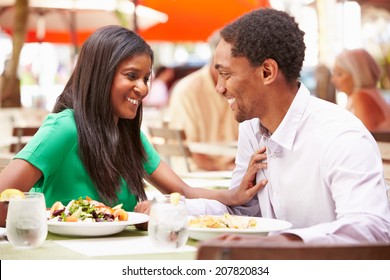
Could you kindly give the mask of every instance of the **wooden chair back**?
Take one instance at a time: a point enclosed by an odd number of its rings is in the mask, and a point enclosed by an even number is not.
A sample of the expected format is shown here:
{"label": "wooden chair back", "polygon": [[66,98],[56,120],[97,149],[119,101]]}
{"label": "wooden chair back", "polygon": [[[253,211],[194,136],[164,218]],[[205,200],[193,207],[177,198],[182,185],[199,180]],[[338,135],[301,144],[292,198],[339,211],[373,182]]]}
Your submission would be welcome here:
{"label": "wooden chair back", "polygon": [[274,243],[276,244],[268,243],[264,244],[251,242],[246,244],[230,242],[226,244],[219,240],[202,241],[199,245],[197,255],[197,259],[202,260],[219,260],[223,259],[232,260],[317,260],[390,260],[390,244],[370,244],[348,245],[319,245],[305,244],[296,242],[292,243]]}
{"label": "wooden chair back", "polygon": [[31,137],[37,132],[39,128],[38,126],[30,127],[18,127],[14,126],[12,132],[12,136],[17,138],[15,143],[11,143],[10,148],[10,152],[12,153],[16,153],[20,151],[27,143],[26,137]]}
{"label": "wooden chair back", "polygon": [[4,157],[0,156],[0,173],[4,170],[7,165],[11,162],[11,158],[7,157]]}
{"label": "wooden chair back", "polygon": [[379,131],[377,132],[371,132],[371,133],[376,141],[379,142],[390,142],[390,131]]}
{"label": "wooden chair back", "polygon": [[0,163],[0,173],[4,170],[7,165],[6,165],[2,163]]}
{"label": "wooden chair back", "polygon": [[151,142],[156,150],[161,156],[165,158],[168,164],[172,165],[172,157],[184,157],[187,171],[191,171],[190,163],[191,153],[189,148],[186,142],[186,138],[184,130],[174,129],[169,128],[164,126],[165,127],[148,127],[148,131],[151,138]]}

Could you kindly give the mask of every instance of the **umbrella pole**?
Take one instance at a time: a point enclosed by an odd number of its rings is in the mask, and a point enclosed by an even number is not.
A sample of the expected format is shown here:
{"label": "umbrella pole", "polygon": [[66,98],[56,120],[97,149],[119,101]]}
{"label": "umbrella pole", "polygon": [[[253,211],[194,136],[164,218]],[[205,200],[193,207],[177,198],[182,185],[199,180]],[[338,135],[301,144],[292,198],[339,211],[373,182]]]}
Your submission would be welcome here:
{"label": "umbrella pole", "polygon": [[76,16],[74,11],[71,11],[70,14],[70,20],[69,25],[70,29],[71,41],[74,49],[73,52],[73,63],[75,63],[75,60],[78,53],[78,38],[76,28]]}
{"label": "umbrella pole", "polygon": [[133,22],[133,31],[136,33],[138,33],[138,29],[137,16],[137,7],[139,3],[139,1],[137,0],[133,0],[134,6]]}

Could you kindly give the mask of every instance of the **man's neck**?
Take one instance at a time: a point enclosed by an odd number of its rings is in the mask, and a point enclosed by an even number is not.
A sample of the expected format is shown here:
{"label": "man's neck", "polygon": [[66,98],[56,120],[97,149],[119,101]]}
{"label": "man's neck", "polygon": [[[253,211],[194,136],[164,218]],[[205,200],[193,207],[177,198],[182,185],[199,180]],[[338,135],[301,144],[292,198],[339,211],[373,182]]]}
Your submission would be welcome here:
{"label": "man's neck", "polygon": [[267,115],[260,118],[260,123],[261,121],[262,126],[268,130],[270,134],[274,133],[284,118],[288,111],[299,89],[299,85],[290,86],[286,86],[282,87],[278,86],[277,91],[270,92],[271,97],[269,105],[270,103],[269,109]]}

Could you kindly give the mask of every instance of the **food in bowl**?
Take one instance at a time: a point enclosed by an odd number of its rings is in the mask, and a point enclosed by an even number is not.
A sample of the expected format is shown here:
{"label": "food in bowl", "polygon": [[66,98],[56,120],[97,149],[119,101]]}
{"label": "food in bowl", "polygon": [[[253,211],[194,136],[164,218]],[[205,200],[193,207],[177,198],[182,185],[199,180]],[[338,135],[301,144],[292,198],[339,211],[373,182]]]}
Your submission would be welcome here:
{"label": "food in bowl", "polygon": [[76,200],[71,201],[65,206],[59,201],[54,203],[50,210],[50,214],[49,221],[68,222],[109,222],[128,221],[128,214],[122,207],[122,203],[116,206],[111,208],[103,203],[92,199],[88,197],[84,199],[80,197]]}

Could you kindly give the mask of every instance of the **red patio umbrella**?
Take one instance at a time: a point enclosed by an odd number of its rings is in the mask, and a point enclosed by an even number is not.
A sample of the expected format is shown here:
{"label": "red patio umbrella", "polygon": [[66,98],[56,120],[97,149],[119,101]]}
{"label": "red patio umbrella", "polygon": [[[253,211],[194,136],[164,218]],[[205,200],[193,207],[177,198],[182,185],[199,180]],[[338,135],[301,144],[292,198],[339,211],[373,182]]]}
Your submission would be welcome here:
{"label": "red patio umbrella", "polygon": [[[167,16],[163,13],[149,8],[139,4],[135,10],[133,1],[129,0],[29,0],[29,15],[27,29],[26,42],[41,42],[64,43],[71,43],[75,45],[81,45],[97,28],[111,24],[122,25],[134,30],[134,13],[136,16],[138,30],[146,29],[156,24],[167,20]],[[0,29],[12,35],[14,21],[15,9],[14,4],[16,0],[0,0]]]}
{"label": "red patio umbrella", "polygon": [[222,27],[229,22],[247,12],[262,7],[270,7],[269,0],[137,0],[138,3],[160,11],[168,15],[168,22],[158,24],[146,30],[141,30],[140,33],[142,37],[149,41],[168,41],[172,42],[189,41],[195,42],[198,41],[207,41],[207,38],[217,29]]}

